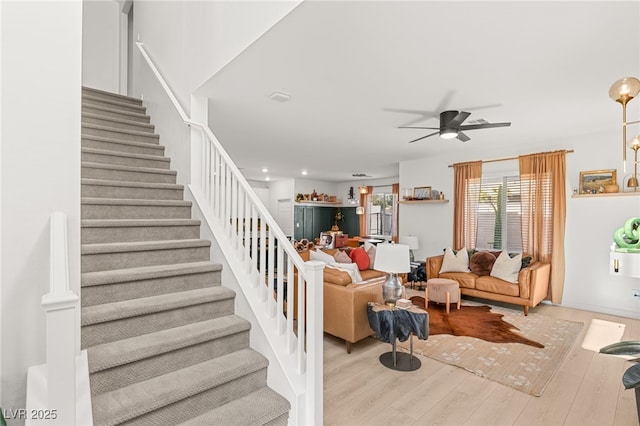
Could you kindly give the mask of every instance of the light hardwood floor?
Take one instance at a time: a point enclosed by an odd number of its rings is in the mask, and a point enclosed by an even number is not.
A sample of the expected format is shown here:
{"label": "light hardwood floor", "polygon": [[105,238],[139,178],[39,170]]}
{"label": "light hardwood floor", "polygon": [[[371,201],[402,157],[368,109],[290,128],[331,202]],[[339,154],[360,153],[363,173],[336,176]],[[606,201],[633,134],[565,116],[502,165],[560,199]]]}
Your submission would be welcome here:
{"label": "light hardwood floor", "polygon": [[541,397],[534,397],[482,378],[460,368],[444,364],[421,355],[422,368],[413,372],[398,372],[384,367],[378,360],[379,355],[390,350],[390,345],[368,338],[354,345],[351,355],[346,353],[344,341],[325,334],[324,341],[324,425],[575,425],[638,425],[634,390],[624,390],[621,380],[623,372],[633,364],[620,358],[598,354],[580,347],[592,318],[596,318],[626,324],[623,340],[640,340],[640,320],[632,319],[549,305],[540,305],[530,311],[585,324],[573,347]]}

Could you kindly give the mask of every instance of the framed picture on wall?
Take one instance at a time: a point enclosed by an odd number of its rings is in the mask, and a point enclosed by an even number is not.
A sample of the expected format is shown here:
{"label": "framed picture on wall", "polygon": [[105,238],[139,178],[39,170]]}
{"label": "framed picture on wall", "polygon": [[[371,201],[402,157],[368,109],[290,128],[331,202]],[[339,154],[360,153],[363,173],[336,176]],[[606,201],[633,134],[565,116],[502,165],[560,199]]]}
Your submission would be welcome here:
{"label": "framed picture on wall", "polygon": [[431,197],[431,188],[430,186],[427,186],[423,187],[414,187],[413,190],[413,195],[414,199],[423,200],[432,198]]}
{"label": "framed picture on wall", "polygon": [[616,184],[616,169],[607,169],[603,170],[585,171],[580,172],[580,193],[597,193],[601,187],[603,187],[607,185]]}

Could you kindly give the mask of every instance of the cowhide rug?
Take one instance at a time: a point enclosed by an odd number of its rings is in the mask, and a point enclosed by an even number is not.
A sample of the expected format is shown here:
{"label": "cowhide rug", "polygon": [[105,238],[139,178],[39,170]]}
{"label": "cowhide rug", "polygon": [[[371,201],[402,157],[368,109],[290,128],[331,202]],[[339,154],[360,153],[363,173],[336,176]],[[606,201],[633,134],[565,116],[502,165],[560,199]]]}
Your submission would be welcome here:
{"label": "cowhide rug", "polygon": [[[461,306],[459,311],[452,303],[450,313],[446,314],[444,306],[430,301],[428,312],[429,316],[429,335],[447,334],[457,336],[468,336],[496,343],[520,343],[543,349],[544,345],[526,338],[514,331],[519,329],[501,318],[505,315],[492,312],[490,307],[485,305],[479,306]],[[423,308],[425,299],[419,296],[414,296],[410,298],[414,305]]]}

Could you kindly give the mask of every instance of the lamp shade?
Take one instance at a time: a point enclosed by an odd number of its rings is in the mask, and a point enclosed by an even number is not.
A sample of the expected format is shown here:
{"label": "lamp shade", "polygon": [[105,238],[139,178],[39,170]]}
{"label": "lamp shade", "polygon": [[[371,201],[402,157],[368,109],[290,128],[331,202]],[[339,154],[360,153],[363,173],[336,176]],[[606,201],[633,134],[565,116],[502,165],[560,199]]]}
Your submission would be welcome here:
{"label": "lamp shade", "polygon": [[634,77],[625,77],[614,82],[610,88],[609,93],[610,98],[615,101],[625,105],[632,99],[637,96],[640,92],[640,80]]}
{"label": "lamp shade", "polygon": [[399,240],[400,244],[403,244],[408,245],[410,250],[415,250],[419,249],[418,237],[416,236],[407,235],[405,236],[400,236]]}
{"label": "lamp shade", "polygon": [[374,267],[377,270],[389,273],[401,273],[410,272],[409,250],[409,246],[404,244],[391,244],[385,243],[383,244],[378,244],[376,248],[376,257]]}
{"label": "lamp shade", "polygon": [[359,215],[363,215],[364,213],[364,207],[360,206],[359,205],[356,209],[356,214]]}

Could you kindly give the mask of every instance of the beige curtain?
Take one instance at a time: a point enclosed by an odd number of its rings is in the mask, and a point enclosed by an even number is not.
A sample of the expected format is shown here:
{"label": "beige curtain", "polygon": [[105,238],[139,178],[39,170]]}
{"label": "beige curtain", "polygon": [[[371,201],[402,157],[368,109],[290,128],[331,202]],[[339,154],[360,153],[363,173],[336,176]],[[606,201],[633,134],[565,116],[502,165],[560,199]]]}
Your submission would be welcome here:
{"label": "beige curtain", "polygon": [[364,207],[364,214],[360,215],[359,224],[359,228],[360,236],[363,237],[369,235],[368,222],[370,214],[370,209],[369,204],[372,192],[373,192],[373,186],[367,186],[367,194],[360,194],[360,206]]}
{"label": "beige curtain", "polygon": [[465,247],[470,248],[474,248],[476,244],[477,224],[477,207],[479,202],[482,172],[482,161],[473,162],[454,164],[454,213],[453,248],[458,249]]}
{"label": "beige curtain", "polygon": [[548,298],[554,303],[561,303],[564,285],[565,263],[564,243],[566,211],[566,201],[565,178],[566,174],[565,151],[543,153],[520,156],[519,161],[521,189],[522,219],[522,235],[523,251],[532,255],[534,259],[551,264],[551,274]]}
{"label": "beige curtain", "polygon": [[392,185],[392,222],[391,235],[392,241],[398,243],[399,239],[398,235],[399,221],[399,184],[397,183]]}

